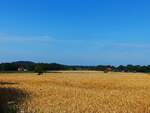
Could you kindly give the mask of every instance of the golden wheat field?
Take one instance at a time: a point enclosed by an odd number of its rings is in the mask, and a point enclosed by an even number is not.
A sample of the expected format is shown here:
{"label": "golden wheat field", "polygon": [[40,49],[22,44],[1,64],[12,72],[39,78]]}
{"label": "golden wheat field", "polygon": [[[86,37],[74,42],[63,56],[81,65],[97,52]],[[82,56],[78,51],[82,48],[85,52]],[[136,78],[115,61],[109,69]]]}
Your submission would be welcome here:
{"label": "golden wheat field", "polygon": [[116,73],[110,72],[112,73],[94,72],[83,72],[80,71],[76,72],[71,72],[51,73],[47,73],[41,76],[39,76],[33,73],[23,74],[0,74],[0,82],[5,84],[0,84],[0,88],[13,88],[21,90],[27,93],[22,102],[18,105],[21,113],[150,113],[150,75],[146,74],[134,73],[136,74],[130,73]]}

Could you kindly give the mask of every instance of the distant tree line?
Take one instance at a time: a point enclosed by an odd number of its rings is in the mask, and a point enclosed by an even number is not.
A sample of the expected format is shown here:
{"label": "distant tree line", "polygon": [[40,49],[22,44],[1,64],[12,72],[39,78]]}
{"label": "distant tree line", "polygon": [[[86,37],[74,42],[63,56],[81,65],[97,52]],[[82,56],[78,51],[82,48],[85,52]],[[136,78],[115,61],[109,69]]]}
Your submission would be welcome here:
{"label": "distant tree line", "polygon": [[0,70],[1,72],[10,71],[18,71],[18,68],[24,68],[28,71],[35,71],[37,67],[41,66],[40,67],[44,70],[46,71],[50,71],[67,70],[89,70],[104,71],[109,68],[110,69],[113,71],[118,72],[137,72],[150,73],[150,65],[146,66],[136,65],[132,65],[122,66],[124,65],[116,66],[106,65],[90,66],[76,66],[66,65],[54,63],[36,63],[28,61],[16,61],[18,62],[6,63],[1,63],[0,66]]}

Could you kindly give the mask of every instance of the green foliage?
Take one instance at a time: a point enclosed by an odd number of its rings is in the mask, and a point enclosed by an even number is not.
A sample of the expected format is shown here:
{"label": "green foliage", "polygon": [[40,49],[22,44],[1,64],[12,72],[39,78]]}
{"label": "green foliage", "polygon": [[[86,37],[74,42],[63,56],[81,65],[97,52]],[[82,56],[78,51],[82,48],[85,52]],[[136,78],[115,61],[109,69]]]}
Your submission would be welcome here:
{"label": "green foliage", "polygon": [[44,73],[44,69],[43,69],[42,65],[39,64],[35,66],[35,72],[39,74],[37,75],[42,75]]}
{"label": "green foliage", "polygon": [[6,113],[17,113],[17,110],[16,105],[9,105],[8,108],[8,112]]}
{"label": "green foliage", "polygon": [[44,70],[49,71],[67,70],[91,70],[104,71],[108,68],[110,68],[113,70],[111,71],[120,72],[137,72],[150,73],[150,65],[146,66],[136,65],[132,65],[122,66],[124,65],[116,66],[106,65],[90,66],[84,66],[76,65],[72,66],[70,65],[66,65],[54,63],[36,63],[29,61],[16,61],[18,62],[6,63],[1,63],[0,66],[0,72],[11,72],[15,71],[15,73],[18,69],[18,67],[22,67],[28,70],[28,71],[32,71],[32,72],[34,71],[40,74],[42,74]]}

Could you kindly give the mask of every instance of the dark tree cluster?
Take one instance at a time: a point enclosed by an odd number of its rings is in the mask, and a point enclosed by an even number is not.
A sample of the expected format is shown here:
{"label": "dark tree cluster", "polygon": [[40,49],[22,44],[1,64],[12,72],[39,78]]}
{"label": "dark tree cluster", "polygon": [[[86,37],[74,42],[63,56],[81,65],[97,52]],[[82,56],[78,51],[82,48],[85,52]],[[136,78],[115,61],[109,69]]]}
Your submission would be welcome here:
{"label": "dark tree cluster", "polygon": [[89,70],[104,71],[108,70],[108,69],[112,71],[119,72],[137,72],[150,73],[150,65],[146,66],[136,65],[130,65],[122,66],[124,65],[117,66],[105,65],[91,66],[87,66],[73,65],[75,66],[71,65],[66,65],[54,63],[36,63],[29,61],[16,61],[18,62],[6,63],[1,63],[0,66],[0,71],[3,72],[7,72],[18,71],[19,68],[23,68],[27,70],[28,71],[37,72],[37,70],[42,70],[42,72],[46,71],[50,71],[67,70]]}

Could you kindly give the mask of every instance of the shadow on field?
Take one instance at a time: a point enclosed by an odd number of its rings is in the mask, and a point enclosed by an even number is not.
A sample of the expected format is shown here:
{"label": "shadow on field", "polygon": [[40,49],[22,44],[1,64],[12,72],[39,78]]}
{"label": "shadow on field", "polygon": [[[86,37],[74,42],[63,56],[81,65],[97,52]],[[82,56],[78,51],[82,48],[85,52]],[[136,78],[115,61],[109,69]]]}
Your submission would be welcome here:
{"label": "shadow on field", "polygon": [[[27,98],[27,93],[26,93],[19,89],[11,88],[0,88],[0,113],[17,113],[17,112],[19,109],[20,108],[16,105],[20,105],[18,104],[21,103],[25,98],[26,96]],[[4,82],[0,82],[0,85],[13,84],[17,84],[15,83],[10,83]]]}
{"label": "shadow on field", "polygon": [[0,82],[0,85],[13,85],[18,83],[16,83],[4,82]]}

